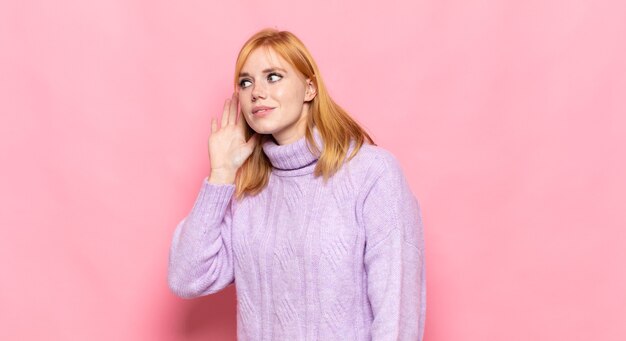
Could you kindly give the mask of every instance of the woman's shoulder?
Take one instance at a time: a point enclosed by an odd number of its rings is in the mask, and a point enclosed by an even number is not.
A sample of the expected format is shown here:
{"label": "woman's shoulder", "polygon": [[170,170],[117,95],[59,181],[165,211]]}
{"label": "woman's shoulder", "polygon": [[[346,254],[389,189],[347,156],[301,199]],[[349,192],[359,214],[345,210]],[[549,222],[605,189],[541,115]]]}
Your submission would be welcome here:
{"label": "woman's shoulder", "polygon": [[357,153],[350,161],[346,163],[343,173],[347,182],[353,186],[354,192],[358,202],[363,202],[372,191],[376,189],[398,193],[404,188],[408,186],[406,177],[403,171],[398,158],[389,150],[383,147],[366,143],[361,146]]}
{"label": "woman's shoulder", "polygon": [[389,168],[398,169],[400,168],[398,160],[394,154],[388,150],[380,146],[367,143],[364,143],[350,162],[353,167],[366,168],[371,170],[384,168],[389,169]]}
{"label": "woman's shoulder", "polygon": [[363,190],[370,187],[375,183],[394,183],[404,178],[403,170],[397,157],[390,151],[382,147],[372,144],[364,143],[353,158],[345,165],[346,172],[355,183]]}

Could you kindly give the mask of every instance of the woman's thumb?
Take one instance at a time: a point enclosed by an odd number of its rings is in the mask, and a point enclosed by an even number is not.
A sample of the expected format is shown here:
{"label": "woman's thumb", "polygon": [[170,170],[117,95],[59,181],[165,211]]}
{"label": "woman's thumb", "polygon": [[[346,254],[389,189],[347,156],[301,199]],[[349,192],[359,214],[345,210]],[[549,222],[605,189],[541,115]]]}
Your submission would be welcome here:
{"label": "woman's thumb", "polygon": [[254,134],[245,144],[244,148],[242,148],[241,155],[242,153],[241,157],[244,159],[242,161],[246,159],[251,155],[254,150],[255,147],[258,142],[258,134]]}
{"label": "woman's thumb", "polygon": [[252,151],[258,142],[259,136],[258,138],[258,134],[253,134],[246,143],[246,146]]}

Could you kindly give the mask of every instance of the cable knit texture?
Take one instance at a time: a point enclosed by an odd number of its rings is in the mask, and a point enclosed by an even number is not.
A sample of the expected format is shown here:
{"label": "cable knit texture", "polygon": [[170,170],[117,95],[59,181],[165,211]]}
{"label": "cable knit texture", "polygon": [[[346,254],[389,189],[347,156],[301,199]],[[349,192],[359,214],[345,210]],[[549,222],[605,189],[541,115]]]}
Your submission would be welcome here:
{"label": "cable knit texture", "polygon": [[[278,145],[271,141],[264,144],[263,149],[274,167],[268,185],[260,194],[239,200],[234,199],[235,185],[214,185],[203,179],[198,196],[189,214],[179,222],[173,234],[169,257],[168,280],[171,290],[180,297],[191,298],[213,294],[236,282],[237,304],[237,338],[243,340],[423,340],[426,298],[423,228],[419,203],[412,193],[397,161],[391,153],[379,147],[367,144],[326,183],[312,174],[319,156],[312,154],[304,137],[292,144]],[[316,128],[313,136],[320,147],[324,144]]]}

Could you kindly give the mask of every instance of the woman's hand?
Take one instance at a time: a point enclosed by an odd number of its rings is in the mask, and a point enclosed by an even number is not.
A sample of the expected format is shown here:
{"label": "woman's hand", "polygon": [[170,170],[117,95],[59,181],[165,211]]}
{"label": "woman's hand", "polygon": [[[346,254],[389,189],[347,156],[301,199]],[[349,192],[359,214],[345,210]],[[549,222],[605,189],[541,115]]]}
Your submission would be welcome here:
{"label": "woman's hand", "polygon": [[258,137],[255,133],[246,143],[245,138],[245,129],[244,118],[238,115],[238,95],[235,91],[230,99],[226,99],[219,129],[216,118],[212,118],[211,123],[211,134],[208,141],[211,166],[211,173],[209,179],[209,183],[234,183],[236,172],[237,170],[251,154],[258,141]]}

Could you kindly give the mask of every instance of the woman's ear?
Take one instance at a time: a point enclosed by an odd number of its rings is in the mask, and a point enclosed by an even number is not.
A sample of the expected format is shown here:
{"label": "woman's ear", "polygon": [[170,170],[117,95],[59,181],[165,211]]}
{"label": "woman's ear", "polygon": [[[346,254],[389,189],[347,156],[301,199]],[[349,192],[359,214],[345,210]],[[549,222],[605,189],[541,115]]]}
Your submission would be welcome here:
{"label": "woman's ear", "polygon": [[310,79],[306,79],[306,80],[305,99],[304,97],[305,102],[308,102],[314,99],[317,93],[317,90],[314,83]]}

